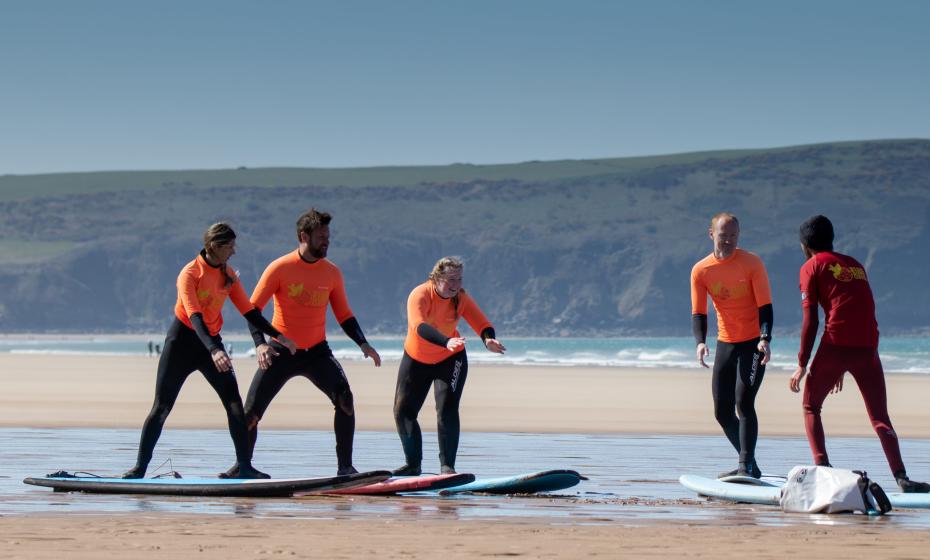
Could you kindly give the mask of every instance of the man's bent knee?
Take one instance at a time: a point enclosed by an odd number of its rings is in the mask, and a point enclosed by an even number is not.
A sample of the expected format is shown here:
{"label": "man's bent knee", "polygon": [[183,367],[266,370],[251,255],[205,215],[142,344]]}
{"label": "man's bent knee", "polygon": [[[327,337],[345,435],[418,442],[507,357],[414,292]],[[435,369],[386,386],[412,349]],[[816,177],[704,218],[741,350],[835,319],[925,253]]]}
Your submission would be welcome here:
{"label": "man's bent knee", "polygon": [[334,402],[337,408],[347,415],[352,417],[354,414],[354,400],[353,395],[350,389],[347,387],[337,393]]}

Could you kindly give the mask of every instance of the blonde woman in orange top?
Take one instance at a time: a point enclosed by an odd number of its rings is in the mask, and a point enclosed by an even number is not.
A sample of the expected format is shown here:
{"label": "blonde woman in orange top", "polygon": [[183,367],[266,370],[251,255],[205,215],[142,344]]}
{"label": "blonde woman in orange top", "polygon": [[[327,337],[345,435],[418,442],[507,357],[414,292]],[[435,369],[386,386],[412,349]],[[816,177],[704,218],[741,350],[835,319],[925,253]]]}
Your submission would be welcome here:
{"label": "blonde woman in orange top", "polygon": [[412,476],[421,474],[422,456],[422,437],[417,417],[432,384],[436,401],[440,462],[442,474],[454,473],[460,429],[459,416],[459,405],[468,370],[465,340],[456,328],[462,317],[480,337],[488,350],[502,355],[506,349],[496,338],[493,326],[462,286],[464,264],[458,257],[444,257],[436,263],[426,282],[413,289],[407,301],[408,329],[404,345],[404,354],[399,368],[394,405],[394,416],[407,463],[393,472],[397,476]]}
{"label": "blonde woman in orange top", "polygon": [[294,343],[272,326],[250,302],[235,272],[227,268],[228,259],[235,254],[235,233],[227,223],[216,223],[204,233],[204,247],[198,256],[181,270],[177,280],[178,297],[175,309],[175,317],[169,329],[159,360],[154,403],[143,425],[136,466],[124,474],[123,478],[140,478],[144,476],[165,422],[187,377],[195,370],[199,370],[218,394],[226,411],[229,429],[241,467],[236,478],[269,478],[265,474],[253,468],[250,461],[243,406],[231,360],[225,351],[220,334],[223,323],[221,311],[225,301],[229,298],[251,325],[273,337],[292,353],[296,350]]}
{"label": "blonde woman in orange top", "polygon": [[719,213],[712,218],[709,235],[713,242],[714,251],[695,265],[691,273],[692,327],[696,343],[696,357],[700,365],[706,368],[705,358],[710,354],[706,344],[707,326],[707,296],[711,297],[717,314],[718,332],[712,382],[715,416],[728,439],[739,454],[738,469],[720,474],[721,477],[738,474],[758,478],[762,475],[754,456],[758,432],[758,421],[754,406],[755,398],[763,379],[765,367],[770,358],[769,344],[772,331],[773,311],[767,272],[758,255],[737,248],[740,222],[731,213]]}

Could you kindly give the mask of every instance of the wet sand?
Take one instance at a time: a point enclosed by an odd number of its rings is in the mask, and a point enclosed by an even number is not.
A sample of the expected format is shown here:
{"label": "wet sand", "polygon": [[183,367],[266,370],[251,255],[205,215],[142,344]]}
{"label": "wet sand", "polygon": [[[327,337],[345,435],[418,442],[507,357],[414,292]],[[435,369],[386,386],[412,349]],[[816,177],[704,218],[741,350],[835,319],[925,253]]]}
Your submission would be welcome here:
{"label": "wet sand", "polygon": [[883,529],[879,523],[858,527],[836,527],[824,526],[763,528],[744,526],[737,531],[727,527],[702,526],[656,522],[637,526],[555,526],[518,520],[461,522],[433,520],[355,519],[350,520],[218,518],[202,516],[140,515],[128,516],[33,516],[0,518],[3,543],[0,558],[50,559],[177,558],[227,559],[232,558],[374,558],[389,559],[514,557],[519,558],[726,558],[782,559],[786,557],[829,558],[873,556],[881,558],[924,558],[930,538],[926,531]]}
{"label": "wet sand", "polygon": [[[305,517],[260,517],[139,512],[119,514],[33,514],[0,516],[0,558],[155,558],[196,556],[200,558],[359,558],[468,558],[508,556],[534,558],[712,558],[857,557],[865,552],[885,558],[923,558],[930,539],[928,532],[889,526],[879,519],[860,518],[834,526],[824,515],[806,525],[753,526],[751,521],[735,531],[721,520],[687,521],[652,516],[623,523],[581,524],[554,518],[445,519],[422,515],[406,516],[357,515]],[[475,431],[572,433],[720,434],[712,415],[709,370],[529,367],[503,367],[471,364],[462,411],[464,429]],[[51,356],[0,354],[0,427],[139,427],[151,403],[157,359],[142,357]],[[392,402],[397,363],[387,363],[380,369],[363,362],[344,361],[356,397],[359,429],[393,431]],[[331,429],[331,405],[308,381],[294,380],[275,401],[261,426],[266,429]],[[922,402],[930,390],[930,377],[889,374],[889,398],[893,421],[902,438],[930,438],[930,415]],[[787,391],[788,374],[769,371],[758,402],[763,435],[803,435],[800,397]],[[196,373],[185,386],[167,427],[225,428],[225,418],[213,391]],[[857,390],[851,383],[842,394],[829,397],[825,411],[829,436],[872,434]],[[254,368],[254,359],[236,359],[240,388],[245,394]],[[426,430],[435,425],[432,407],[427,403],[420,418]]]}

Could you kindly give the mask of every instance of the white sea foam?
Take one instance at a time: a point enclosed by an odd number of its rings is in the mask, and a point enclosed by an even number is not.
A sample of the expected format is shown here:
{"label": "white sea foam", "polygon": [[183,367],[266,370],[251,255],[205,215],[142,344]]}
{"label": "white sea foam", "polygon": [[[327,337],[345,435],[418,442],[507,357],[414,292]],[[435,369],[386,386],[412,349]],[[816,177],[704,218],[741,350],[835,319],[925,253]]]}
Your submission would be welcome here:
{"label": "white sea foam", "polygon": [[[478,363],[535,366],[673,368],[697,369],[693,340],[686,338],[529,338],[501,339],[509,350],[503,355],[487,352],[476,337],[468,337],[467,344],[469,362]],[[114,356],[148,355],[148,342],[142,339],[129,339],[119,336],[95,337],[78,340],[71,338],[55,339],[44,335],[41,339],[0,339],[0,352],[22,354]],[[880,349],[885,371],[921,374],[930,374],[930,339],[884,337]],[[768,370],[792,371],[796,367],[798,339],[778,339],[772,344],[773,354]],[[403,339],[399,337],[375,337],[370,340],[384,361],[399,361],[403,355]],[[328,340],[334,354],[341,361],[367,360],[353,342],[337,333]],[[251,340],[230,336],[226,341],[234,356],[255,356]],[[714,359],[715,345],[711,342],[709,346],[711,351],[710,362]],[[163,340],[152,337],[153,345],[163,345]]]}

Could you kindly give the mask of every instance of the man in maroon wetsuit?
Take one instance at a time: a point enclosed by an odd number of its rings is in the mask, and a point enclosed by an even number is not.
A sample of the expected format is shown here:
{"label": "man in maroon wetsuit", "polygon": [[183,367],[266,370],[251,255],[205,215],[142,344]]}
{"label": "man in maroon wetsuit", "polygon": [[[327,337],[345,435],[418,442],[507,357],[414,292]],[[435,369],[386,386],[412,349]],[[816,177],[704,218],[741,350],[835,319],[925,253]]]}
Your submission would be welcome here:
{"label": "man in maroon wetsuit", "polygon": [[[829,465],[820,408],[828,394],[842,389],[842,377],[848,371],[859,386],[871,423],[879,438],[891,470],[902,491],[910,493],[930,492],[930,484],[909,480],[900,452],[898,441],[887,411],[886,385],[878,350],[879,337],[873,296],[864,267],[854,258],[833,251],[834,233],[832,223],[825,216],[817,215],[804,222],[800,228],[800,241],[807,260],[800,270],[800,284],[803,318],[798,366],[790,381],[790,389],[798,393],[802,378],[809,373],[804,389],[803,402],[806,432],[816,465]],[[811,366],[807,368],[818,330],[818,305],[823,306],[825,317],[824,333]]]}

